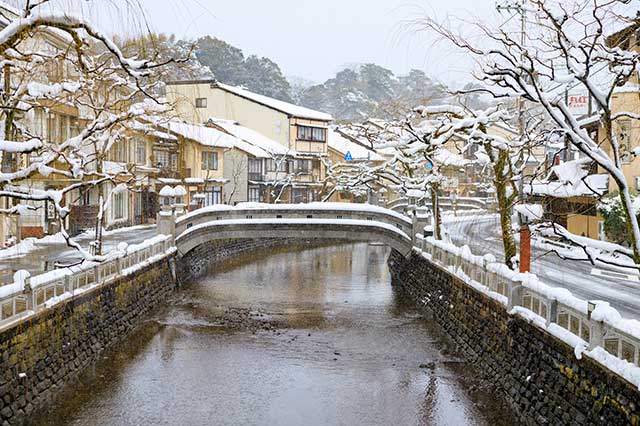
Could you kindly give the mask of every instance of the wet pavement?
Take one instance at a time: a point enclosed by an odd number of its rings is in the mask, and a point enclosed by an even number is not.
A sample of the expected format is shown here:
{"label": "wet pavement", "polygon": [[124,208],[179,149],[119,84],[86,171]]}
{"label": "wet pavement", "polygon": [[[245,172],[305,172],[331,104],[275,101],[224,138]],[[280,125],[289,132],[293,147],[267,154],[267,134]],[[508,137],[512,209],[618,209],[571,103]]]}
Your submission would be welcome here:
{"label": "wet pavement", "polygon": [[[32,276],[54,269],[56,264],[72,264],[78,262],[81,258],[78,252],[64,243],[59,242],[49,243],[43,243],[35,240],[35,249],[13,250],[17,254],[8,258],[0,249],[0,284],[12,283],[15,271],[22,269],[29,271]],[[156,235],[156,229],[155,225],[119,229],[107,232],[103,239],[103,253],[113,249],[121,242],[132,244],[139,243]],[[88,250],[88,243],[94,239],[93,231],[73,239],[79,243]]]}
{"label": "wet pavement", "polygon": [[107,355],[97,367],[64,393],[55,409],[36,422],[36,426],[267,425],[337,425],[361,426],[392,425],[511,425],[510,416],[476,379],[467,364],[448,348],[432,323],[423,317],[391,287],[387,265],[388,247],[359,244],[335,247],[271,252],[229,262],[179,292],[132,336]]}

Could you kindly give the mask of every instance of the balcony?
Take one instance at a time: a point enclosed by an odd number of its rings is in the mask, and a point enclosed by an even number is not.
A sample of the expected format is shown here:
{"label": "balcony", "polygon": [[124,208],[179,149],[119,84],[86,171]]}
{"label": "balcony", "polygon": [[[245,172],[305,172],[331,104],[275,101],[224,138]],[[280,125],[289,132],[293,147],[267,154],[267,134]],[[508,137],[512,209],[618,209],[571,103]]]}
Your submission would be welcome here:
{"label": "balcony", "polygon": [[265,181],[265,176],[261,173],[248,173],[248,180],[250,181],[257,182],[261,182]]}

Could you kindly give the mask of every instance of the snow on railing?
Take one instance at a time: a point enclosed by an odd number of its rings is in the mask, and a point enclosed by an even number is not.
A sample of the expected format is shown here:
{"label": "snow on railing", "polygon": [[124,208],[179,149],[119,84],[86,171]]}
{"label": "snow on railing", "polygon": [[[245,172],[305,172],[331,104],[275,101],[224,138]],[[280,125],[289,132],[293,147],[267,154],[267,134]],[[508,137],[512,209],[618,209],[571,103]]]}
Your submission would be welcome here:
{"label": "snow on railing", "polygon": [[[640,388],[640,321],[621,318],[620,314],[605,301],[588,302],[573,296],[569,290],[550,286],[543,283],[533,274],[514,272],[505,265],[497,262],[493,255],[478,256],[473,254],[468,246],[459,247],[430,237],[425,238],[418,235],[417,243],[422,255],[459,277],[466,283],[503,304],[513,314],[519,314],[572,346],[578,359],[585,353],[608,368],[624,377]],[[589,311],[590,302],[593,309]]]}
{"label": "snow on railing", "polygon": [[158,235],[139,244],[133,245],[121,245],[109,260],[100,263],[92,262],[85,262],[79,265],[51,271],[32,277],[25,271],[19,271],[14,274],[14,283],[0,287],[0,327],[49,307],[63,300],[102,284],[121,275],[126,275],[147,264],[159,259],[175,249],[172,236]]}

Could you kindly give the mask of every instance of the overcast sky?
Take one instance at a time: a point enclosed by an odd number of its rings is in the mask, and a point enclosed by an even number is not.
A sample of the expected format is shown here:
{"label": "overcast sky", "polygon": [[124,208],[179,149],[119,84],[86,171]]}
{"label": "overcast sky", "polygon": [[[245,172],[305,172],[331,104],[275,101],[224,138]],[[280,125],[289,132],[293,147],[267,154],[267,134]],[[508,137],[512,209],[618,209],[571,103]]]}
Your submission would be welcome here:
{"label": "overcast sky", "polygon": [[331,77],[346,65],[354,63],[374,62],[391,69],[397,73],[404,73],[413,68],[421,69],[448,83],[469,79],[468,72],[471,64],[442,43],[434,46],[429,38],[407,29],[406,21],[428,14],[444,19],[448,15],[485,18],[493,14],[495,0],[245,0],[140,0],[152,29],[191,38],[207,35],[218,37],[242,49],[246,53],[269,57],[280,65],[285,75],[302,77],[319,83]]}

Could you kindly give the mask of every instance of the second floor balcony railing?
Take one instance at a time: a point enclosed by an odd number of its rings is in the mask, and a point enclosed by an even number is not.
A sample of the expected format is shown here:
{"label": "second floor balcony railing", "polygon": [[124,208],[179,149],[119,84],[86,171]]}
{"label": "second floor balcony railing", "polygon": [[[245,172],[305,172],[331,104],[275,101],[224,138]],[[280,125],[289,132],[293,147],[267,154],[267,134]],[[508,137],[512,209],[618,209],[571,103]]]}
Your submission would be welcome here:
{"label": "second floor balcony railing", "polygon": [[248,179],[249,181],[260,182],[265,181],[265,176],[261,173],[248,173]]}

